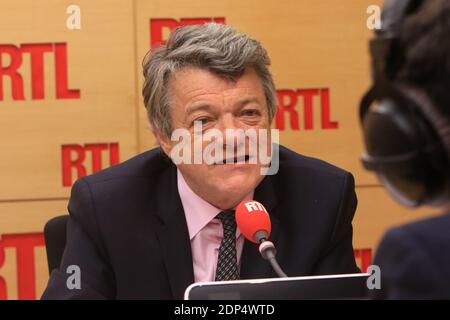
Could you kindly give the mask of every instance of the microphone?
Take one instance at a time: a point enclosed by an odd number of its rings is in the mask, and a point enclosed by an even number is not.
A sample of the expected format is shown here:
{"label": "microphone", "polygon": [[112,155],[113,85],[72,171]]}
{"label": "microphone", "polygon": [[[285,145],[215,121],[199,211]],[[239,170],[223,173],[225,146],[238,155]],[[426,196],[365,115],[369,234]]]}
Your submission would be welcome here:
{"label": "microphone", "polygon": [[267,211],[261,203],[253,200],[249,200],[243,201],[236,207],[235,215],[237,225],[246,239],[259,245],[259,251],[264,259],[269,261],[276,274],[280,277],[287,277],[287,276],[279,265],[275,257],[276,255],[276,250],[274,244],[268,240],[271,232],[271,223],[269,215]]}

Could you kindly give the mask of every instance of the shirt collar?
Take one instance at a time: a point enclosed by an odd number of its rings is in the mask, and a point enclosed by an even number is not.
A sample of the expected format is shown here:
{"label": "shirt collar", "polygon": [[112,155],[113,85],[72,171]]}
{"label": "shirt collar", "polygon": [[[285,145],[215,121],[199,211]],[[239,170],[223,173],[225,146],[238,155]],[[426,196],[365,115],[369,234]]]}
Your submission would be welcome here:
{"label": "shirt collar", "polygon": [[[197,234],[200,231],[218,215],[222,210],[212,205],[199,196],[189,187],[180,171],[177,168],[177,182],[178,190],[184,211],[188,228],[190,240],[192,240]],[[249,200],[253,199],[254,190],[243,199],[245,200]]]}

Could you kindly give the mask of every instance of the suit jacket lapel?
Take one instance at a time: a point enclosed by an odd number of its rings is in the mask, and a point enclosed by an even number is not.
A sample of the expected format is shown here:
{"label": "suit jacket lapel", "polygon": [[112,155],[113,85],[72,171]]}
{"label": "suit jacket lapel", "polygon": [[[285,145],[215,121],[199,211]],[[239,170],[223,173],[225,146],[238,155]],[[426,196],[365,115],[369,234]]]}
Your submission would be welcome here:
{"label": "suit jacket lapel", "polygon": [[[241,260],[241,266],[240,275],[241,279],[249,279],[273,277],[276,275],[273,272],[269,262],[263,259],[260,254],[258,249],[258,245],[245,239]],[[270,239],[276,245],[279,238],[280,224],[278,218],[274,215],[277,201],[275,192],[271,176],[266,176],[260,184],[255,190],[254,199],[259,202],[262,203],[269,213],[271,219],[272,229]]]}
{"label": "suit jacket lapel", "polygon": [[186,288],[194,281],[194,277],[192,257],[190,241],[186,220],[177,188],[176,174],[176,170],[175,166],[171,166],[161,175],[161,179],[158,183],[157,208],[157,212],[162,224],[157,233],[164,259],[172,293],[175,299],[182,299]]}
{"label": "suit jacket lapel", "polygon": [[[178,191],[176,177],[176,166],[171,166],[161,175],[161,179],[158,183],[156,210],[161,221],[161,225],[157,233],[164,259],[172,293],[175,299],[182,299],[186,288],[194,281],[194,276],[192,256],[189,235],[187,224]],[[258,250],[258,245],[245,239],[241,260],[241,268],[240,273],[241,279],[246,279],[274,277],[275,275],[268,261],[264,260],[261,256]],[[272,229],[270,240],[277,245],[277,240],[280,239],[280,224],[278,219],[275,215],[276,209],[276,194],[273,185],[271,176],[266,176],[260,184],[255,190],[254,199],[262,203],[269,213],[271,218]]]}

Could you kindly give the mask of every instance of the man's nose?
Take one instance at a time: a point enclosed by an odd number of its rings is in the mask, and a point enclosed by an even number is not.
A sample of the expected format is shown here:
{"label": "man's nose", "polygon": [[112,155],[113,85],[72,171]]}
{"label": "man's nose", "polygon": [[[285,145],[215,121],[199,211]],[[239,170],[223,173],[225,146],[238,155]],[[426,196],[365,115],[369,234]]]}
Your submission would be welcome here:
{"label": "man's nose", "polygon": [[235,118],[233,114],[227,113],[220,118],[218,125],[218,129],[223,132],[224,135],[227,129],[231,129],[231,130],[235,129],[239,129],[239,124],[237,123],[237,119]]}
{"label": "man's nose", "polygon": [[224,149],[227,148],[232,148],[236,152],[245,146],[245,139],[244,128],[240,124],[238,120],[234,115],[230,114],[225,114],[220,120],[217,128],[222,132],[223,141],[223,145]]}

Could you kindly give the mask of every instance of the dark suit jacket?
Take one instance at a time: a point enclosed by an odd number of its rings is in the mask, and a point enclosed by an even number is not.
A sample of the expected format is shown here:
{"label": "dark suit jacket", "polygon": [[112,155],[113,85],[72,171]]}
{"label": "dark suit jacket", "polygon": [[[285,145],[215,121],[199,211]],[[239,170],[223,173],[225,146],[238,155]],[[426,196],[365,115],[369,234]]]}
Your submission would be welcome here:
{"label": "dark suit jacket", "polygon": [[381,275],[381,290],[370,290],[371,297],[378,299],[450,299],[450,214],[428,219],[392,229],[385,235],[378,248],[374,263],[380,267]]}
{"label": "dark suit jacket", "polygon": [[[60,269],[53,271],[43,296],[47,299],[89,298],[146,299],[181,299],[187,286],[194,282],[192,257],[187,225],[177,187],[176,168],[158,148],[141,154],[123,163],[77,181],[73,187],[68,207],[70,215],[67,231],[67,242]],[[254,199],[262,203],[270,213],[272,224],[271,239],[277,247],[279,263],[289,276],[348,273],[360,272],[355,263],[352,245],[352,221],[357,203],[352,175],[325,162],[300,155],[280,146],[280,170],[275,176],[266,176],[255,190]],[[241,279],[276,277],[268,262],[261,258],[256,245],[245,240],[241,261]],[[68,290],[66,284],[68,265],[78,265],[81,270],[81,290]]]}

